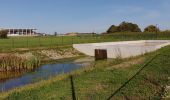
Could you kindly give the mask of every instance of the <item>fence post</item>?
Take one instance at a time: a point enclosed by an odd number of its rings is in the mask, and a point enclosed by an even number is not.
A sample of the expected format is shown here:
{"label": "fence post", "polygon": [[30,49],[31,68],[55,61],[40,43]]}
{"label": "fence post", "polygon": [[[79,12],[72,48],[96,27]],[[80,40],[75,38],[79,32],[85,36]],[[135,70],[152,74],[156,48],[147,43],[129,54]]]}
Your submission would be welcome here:
{"label": "fence post", "polygon": [[58,39],[57,40],[58,36],[56,36],[56,40],[57,44],[56,43],[57,46],[57,50],[58,48],[58,44],[59,46]]}
{"label": "fence post", "polygon": [[73,36],[72,39],[72,46],[74,44],[73,40]]}
{"label": "fence post", "polygon": [[71,82],[72,96],[72,100],[76,100],[75,87],[74,88],[73,76],[71,74],[70,78]]}
{"label": "fence post", "polygon": [[40,36],[38,36],[38,41],[39,39],[38,43],[39,41],[39,45],[41,48]]}
{"label": "fence post", "polygon": [[53,37],[51,35],[50,44],[51,49],[52,47],[52,41]]}
{"label": "fence post", "polygon": [[12,48],[14,48],[14,39],[12,37]]}
{"label": "fence post", "polygon": [[63,35],[62,37],[62,46],[63,44]]}
{"label": "fence post", "polygon": [[28,47],[28,35],[27,37],[27,49]]}

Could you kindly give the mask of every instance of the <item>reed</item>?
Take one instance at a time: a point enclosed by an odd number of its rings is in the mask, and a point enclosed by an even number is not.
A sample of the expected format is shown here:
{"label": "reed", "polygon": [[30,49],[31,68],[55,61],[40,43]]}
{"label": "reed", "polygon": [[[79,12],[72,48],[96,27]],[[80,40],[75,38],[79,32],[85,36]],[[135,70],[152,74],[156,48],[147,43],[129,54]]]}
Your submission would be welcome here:
{"label": "reed", "polygon": [[0,58],[0,72],[11,71],[17,71],[28,70],[32,70],[39,66],[40,64],[40,59],[35,57],[31,57],[27,58],[29,57],[24,57],[13,55],[6,55]]}

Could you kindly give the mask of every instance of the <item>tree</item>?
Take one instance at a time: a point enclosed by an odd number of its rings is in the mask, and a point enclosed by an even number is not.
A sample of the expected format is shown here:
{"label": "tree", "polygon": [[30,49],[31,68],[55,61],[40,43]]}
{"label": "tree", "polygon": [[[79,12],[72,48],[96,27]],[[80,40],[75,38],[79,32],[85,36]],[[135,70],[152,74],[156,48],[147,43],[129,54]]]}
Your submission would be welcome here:
{"label": "tree", "polygon": [[0,30],[0,38],[7,38],[8,31],[4,30]]}
{"label": "tree", "polygon": [[127,22],[122,22],[118,27],[119,32],[141,32],[141,29],[139,28],[137,24],[135,24]]}
{"label": "tree", "polygon": [[118,32],[118,27],[114,25],[112,25],[107,31],[107,33],[113,33]]}
{"label": "tree", "polygon": [[144,30],[144,32],[160,32],[160,29],[157,27],[153,25],[151,25],[147,26]]}
{"label": "tree", "polygon": [[141,32],[141,29],[137,26],[139,25],[127,22],[123,22],[118,26],[112,25],[107,31],[107,33],[111,33],[120,32]]}
{"label": "tree", "polygon": [[170,30],[164,30],[166,31],[161,31],[165,33],[170,33]]}

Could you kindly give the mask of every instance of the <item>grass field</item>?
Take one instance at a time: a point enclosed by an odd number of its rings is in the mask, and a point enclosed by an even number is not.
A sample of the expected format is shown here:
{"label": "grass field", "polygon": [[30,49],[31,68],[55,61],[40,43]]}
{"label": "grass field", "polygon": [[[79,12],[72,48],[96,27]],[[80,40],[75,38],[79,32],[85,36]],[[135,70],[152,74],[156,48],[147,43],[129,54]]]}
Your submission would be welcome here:
{"label": "grass field", "polygon": [[[170,75],[170,46],[169,46],[162,49],[152,53],[134,58],[124,59],[123,60],[119,59],[112,60],[108,61],[102,61],[96,62],[96,66],[85,70],[78,71],[73,74],[74,85],[75,89],[76,97],[79,100],[106,100],[121,86],[128,80],[133,76],[134,76],[137,71],[153,57],[155,58],[149,62],[143,70],[138,74],[128,83],[115,94],[111,99],[115,100],[116,99],[131,99],[135,100],[142,99],[161,99],[161,95],[165,91],[162,91],[163,86],[167,84],[168,78]],[[39,83],[24,87],[20,89],[12,90],[11,92],[5,93],[0,94],[0,99],[9,100],[72,100],[72,94],[70,80],[67,74],[66,76],[58,77],[54,78],[47,81],[43,81]],[[159,53],[156,57],[154,56]]]}
{"label": "grass field", "polygon": [[170,39],[170,33],[161,33],[157,34],[153,33],[114,33],[116,34],[106,35],[94,35],[70,36],[58,36],[38,37],[10,37],[7,39],[0,39],[0,50],[1,52],[15,50],[13,49],[20,48],[31,48],[48,47],[46,48],[53,47],[62,46],[74,44],[81,43],[88,43],[103,42],[118,41],[135,40],[144,40],[153,39],[151,40],[160,39]]}

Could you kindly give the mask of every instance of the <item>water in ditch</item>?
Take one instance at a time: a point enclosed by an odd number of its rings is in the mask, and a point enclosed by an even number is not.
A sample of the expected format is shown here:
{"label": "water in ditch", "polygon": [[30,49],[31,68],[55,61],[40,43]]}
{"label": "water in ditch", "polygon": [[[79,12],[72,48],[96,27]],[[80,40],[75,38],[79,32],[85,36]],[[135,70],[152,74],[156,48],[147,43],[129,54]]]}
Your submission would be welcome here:
{"label": "water in ditch", "polygon": [[0,92],[8,91],[9,90],[19,87],[27,85],[33,83],[39,82],[41,80],[46,80],[50,78],[61,74],[68,73],[69,73],[76,70],[90,65],[94,59],[92,58],[80,58],[75,60],[59,63],[53,64],[49,64],[43,65],[37,69],[31,72],[25,72],[27,73],[21,72],[0,72]]}

